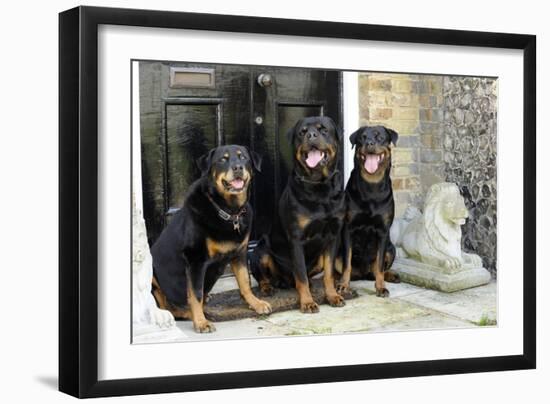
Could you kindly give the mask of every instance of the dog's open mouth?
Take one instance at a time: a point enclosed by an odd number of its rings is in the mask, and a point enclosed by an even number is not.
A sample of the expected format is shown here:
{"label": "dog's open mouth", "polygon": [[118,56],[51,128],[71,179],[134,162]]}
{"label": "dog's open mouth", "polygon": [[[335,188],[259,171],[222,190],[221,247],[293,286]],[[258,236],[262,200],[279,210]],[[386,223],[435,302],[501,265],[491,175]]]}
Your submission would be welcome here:
{"label": "dog's open mouth", "polygon": [[373,153],[369,153],[367,154],[361,154],[360,157],[363,162],[363,166],[366,171],[370,174],[374,174],[379,168],[381,163],[384,161],[385,155],[384,153],[375,154]]}
{"label": "dog's open mouth", "polygon": [[327,153],[316,148],[311,148],[308,152],[304,153],[304,157],[306,165],[310,168],[314,168],[318,166],[321,162],[325,162],[327,157]]}
{"label": "dog's open mouth", "polygon": [[230,192],[240,192],[244,190],[246,183],[245,179],[239,178],[235,178],[231,180],[230,181],[222,180],[224,187]]}

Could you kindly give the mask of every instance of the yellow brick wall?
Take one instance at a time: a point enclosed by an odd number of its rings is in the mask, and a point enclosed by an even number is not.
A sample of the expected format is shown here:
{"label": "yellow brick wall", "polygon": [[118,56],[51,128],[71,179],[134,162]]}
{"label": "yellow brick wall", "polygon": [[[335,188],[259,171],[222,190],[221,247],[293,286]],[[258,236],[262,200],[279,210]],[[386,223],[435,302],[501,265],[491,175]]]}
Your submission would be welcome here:
{"label": "yellow brick wall", "polygon": [[359,93],[360,125],[382,125],[396,130],[399,135],[399,140],[392,153],[392,169],[391,173],[396,203],[396,216],[401,215],[409,203],[417,204],[421,203],[423,194],[431,184],[443,179],[438,172],[442,167],[441,140],[441,131],[439,126],[442,108],[442,77],[436,76],[378,73],[359,73]]}

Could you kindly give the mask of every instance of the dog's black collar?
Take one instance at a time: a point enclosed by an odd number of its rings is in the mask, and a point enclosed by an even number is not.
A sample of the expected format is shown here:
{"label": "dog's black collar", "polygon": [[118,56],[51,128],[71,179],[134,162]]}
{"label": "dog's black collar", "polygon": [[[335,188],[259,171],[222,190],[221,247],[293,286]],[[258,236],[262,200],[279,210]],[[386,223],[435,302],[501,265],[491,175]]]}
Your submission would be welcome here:
{"label": "dog's black collar", "polygon": [[218,215],[222,220],[232,222],[234,230],[240,234],[240,220],[242,216],[246,213],[246,204],[241,208],[237,214],[229,214],[218,205],[213,199],[208,192],[204,193],[217,211]]}
{"label": "dog's black collar", "polygon": [[321,184],[329,182],[339,171],[337,168],[330,176],[322,180],[316,181],[315,181],[308,179],[304,176],[299,175],[295,172],[295,178],[300,181],[305,183],[314,184]]}

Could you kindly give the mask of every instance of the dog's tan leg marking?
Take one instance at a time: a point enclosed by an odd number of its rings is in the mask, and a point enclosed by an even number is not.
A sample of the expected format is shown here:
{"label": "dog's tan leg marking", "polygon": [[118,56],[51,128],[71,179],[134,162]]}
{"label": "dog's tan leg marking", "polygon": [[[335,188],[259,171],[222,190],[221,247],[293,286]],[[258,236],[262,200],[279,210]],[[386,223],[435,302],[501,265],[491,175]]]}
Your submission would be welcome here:
{"label": "dog's tan leg marking", "polygon": [[160,286],[158,282],[154,276],[153,275],[152,281],[153,293],[153,297],[154,295],[157,304],[160,309],[168,310],[168,303],[166,297],[160,288]]}
{"label": "dog's tan leg marking", "polygon": [[384,258],[384,278],[386,282],[395,283],[399,283],[401,282],[399,274],[392,270],[391,269],[391,262],[392,262],[394,258],[390,253],[386,251]]}
{"label": "dog's tan leg marking", "polygon": [[375,259],[371,267],[371,270],[375,277],[375,283],[376,295],[379,297],[389,297],[389,291],[385,287],[385,280],[384,273],[382,267],[383,264],[380,259],[380,255],[378,252]]}
{"label": "dog's tan leg marking", "polygon": [[345,262],[345,267],[344,267],[340,281],[338,282],[337,289],[339,293],[345,293],[349,292],[350,288],[350,284],[352,269],[351,261],[352,255],[352,249],[353,248],[349,247],[346,253]]}
{"label": "dog's tan leg marking", "polygon": [[187,290],[187,294],[188,302],[191,313],[191,317],[195,331],[199,333],[209,333],[215,331],[214,325],[205,318],[203,308],[203,303],[202,298],[199,302],[189,282]]}
{"label": "dog's tan leg marking", "polygon": [[184,319],[188,320],[191,319],[191,314],[189,309],[180,308],[175,306],[168,301],[158,282],[154,276],[152,280],[153,291],[153,295],[157,304],[160,309],[167,310],[171,312],[175,319]]}
{"label": "dog's tan leg marking", "polygon": [[316,313],[320,310],[318,306],[314,301],[309,288],[309,283],[306,278],[305,282],[300,281],[297,277],[295,277],[296,289],[298,293],[299,297],[300,309],[303,313]]}
{"label": "dog's tan leg marking", "polygon": [[323,255],[323,280],[325,292],[326,299],[331,306],[340,307],[345,305],[345,302],[342,296],[336,292],[333,273],[333,258],[328,252]]}
{"label": "dog's tan leg marking", "polygon": [[256,313],[261,314],[268,314],[273,310],[268,302],[258,299],[253,293],[251,289],[249,276],[247,268],[242,259],[238,258],[231,261],[231,268],[237,281],[240,291],[240,293],[243,298]]}
{"label": "dog's tan leg marking", "polygon": [[275,289],[271,283],[271,279],[273,279],[276,275],[276,268],[272,258],[269,254],[265,254],[261,256],[259,264],[261,268],[261,278],[259,281],[259,285],[260,291],[262,296],[271,296],[275,293]]}

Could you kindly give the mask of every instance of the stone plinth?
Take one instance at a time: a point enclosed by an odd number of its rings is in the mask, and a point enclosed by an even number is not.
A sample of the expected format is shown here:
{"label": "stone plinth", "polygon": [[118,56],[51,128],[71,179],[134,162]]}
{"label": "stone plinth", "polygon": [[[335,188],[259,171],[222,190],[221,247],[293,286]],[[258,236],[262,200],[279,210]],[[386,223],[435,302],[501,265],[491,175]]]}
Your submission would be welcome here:
{"label": "stone plinth", "polygon": [[461,268],[449,268],[434,266],[408,258],[396,258],[392,266],[392,270],[396,271],[404,282],[431,289],[447,292],[453,292],[486,284],[490,282],[491,276],[489,272],[481,266],[464,264]]}

